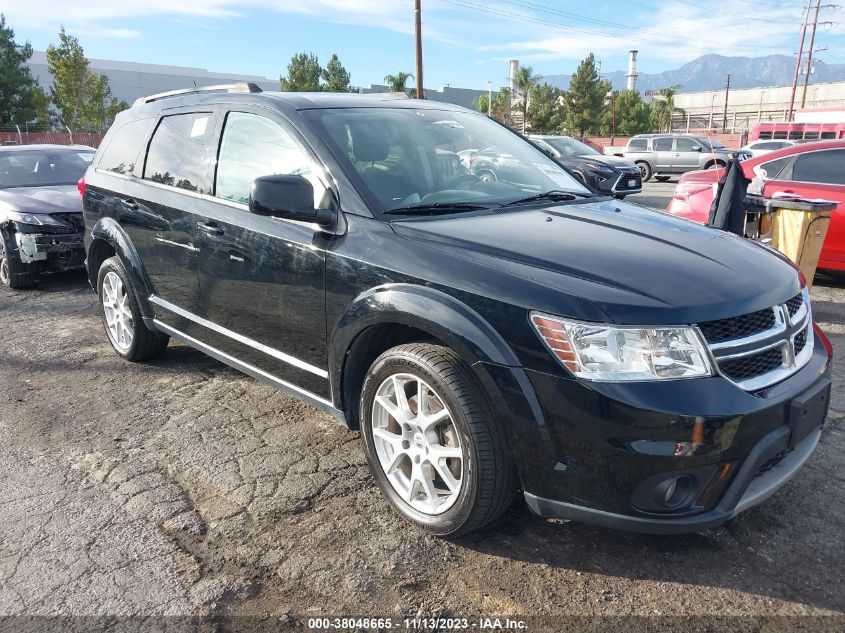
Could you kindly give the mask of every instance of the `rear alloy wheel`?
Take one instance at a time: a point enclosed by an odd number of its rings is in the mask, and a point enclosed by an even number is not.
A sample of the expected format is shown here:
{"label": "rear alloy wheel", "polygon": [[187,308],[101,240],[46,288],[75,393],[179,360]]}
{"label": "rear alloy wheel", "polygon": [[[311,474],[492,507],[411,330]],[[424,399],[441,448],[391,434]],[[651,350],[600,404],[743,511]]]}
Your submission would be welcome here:
{"label": "rear alloy wheel", "polygon": [[650,180],[652,176],[652,168],[648,163],[644,161],[635,162],[640,171],[642,181],[646,182]]}
{"label": "rear alloy wheel", "polygon": [[395,511],[419,527],[440,536],[464,534],[477,529],[497,518],[509,505],[515,488],[515,481],[503,429],[489,409],[468,369],[452,350],[438,345],[412,343],[388,350],[373,363],[363,385],[361,401],[361,432],[371,472]]}
{"label": "rear alloy wheel", "polygon": [[97,286],[101,316],[109,341],[116,352],[125,359],[132,361],[140,361],[160,355],[168,345],[169,337],[149,329],[144,325],[135,293],[125,269],[120,259],[115,256],[104,261],[100,268]]}

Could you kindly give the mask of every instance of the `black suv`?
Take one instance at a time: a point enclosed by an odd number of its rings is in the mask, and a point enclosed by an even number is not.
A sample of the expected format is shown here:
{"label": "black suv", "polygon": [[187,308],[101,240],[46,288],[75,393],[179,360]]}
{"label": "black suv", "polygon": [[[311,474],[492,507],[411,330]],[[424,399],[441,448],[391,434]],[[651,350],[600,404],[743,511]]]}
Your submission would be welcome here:
{"label": "black suv", "polygon": [[[819,439],[829,399],[830,344],[813,326],[808,294],[796,268],[759,244],[594,194],[530,142],[480,114],[446,104],[390,96],[262,93],[252,85],[147,97],[119,115],[84,179],[87,269],[98,296],[107,335],[116,352],[132,362],[163,353],[170,336],[320,408],[360,432],[373,476],[392,506],[408,520],[439,535],[478,529],[502,513],[519,489],[534,512],[639,531],[683,533],[717,524],[770,496],[808,459]],[[494,147],[526,167],[519,182],[483,181],[463,168],[459,153],[474,147]]]}

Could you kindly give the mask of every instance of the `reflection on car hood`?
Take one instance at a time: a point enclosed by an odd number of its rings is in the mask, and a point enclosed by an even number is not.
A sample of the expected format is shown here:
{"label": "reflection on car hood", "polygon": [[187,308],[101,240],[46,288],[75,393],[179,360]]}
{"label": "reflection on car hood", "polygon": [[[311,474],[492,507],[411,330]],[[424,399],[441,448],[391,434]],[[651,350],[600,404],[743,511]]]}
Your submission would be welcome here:
{"label": "reflection on car hood", "polygon": [[0,189],[0,219],[5,211],[12,211],[22,213],[55,213],[82,212],[82,200],[76,185],[62,185],[50,187],[23,187]]}
{"label": "reflection on car hood", "polygon": [[771,306],[795,295],[799,289],[798,275],[790,264],[753,242],[646,208],[617,201],[557,205],[545,209],[489,213],[394,222],[393,227],[399,235],[480,262],[518,278],[529,279],[550,289],[545,305],[554,307],[555,293],[590,301],[601,308],[614,322],[634,324],[690,323],[746,313]]}

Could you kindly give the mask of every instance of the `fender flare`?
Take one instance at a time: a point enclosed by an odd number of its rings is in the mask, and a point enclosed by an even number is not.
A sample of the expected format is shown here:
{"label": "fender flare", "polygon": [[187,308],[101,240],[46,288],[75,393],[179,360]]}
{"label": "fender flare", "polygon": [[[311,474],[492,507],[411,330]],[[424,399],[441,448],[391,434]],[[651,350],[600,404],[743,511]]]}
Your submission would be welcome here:
{"label": "fender flare", "polygon": [[[149,298],[154,292],[153,287],[143,268],[140,258],[129,236],[115,219],[108,217],[101,217],[91,229],[92,243],[96,240],[104,241],[111,247],[120,258],[132,280],[142,315],[146,319],[154,318],[154,312],[149,302]],[[96,291],[96,279],[97,271],[89,271],[89,276]],[[87,247],[89,254],[91,246]]]}
{"label": "fender flare", "polygon": [[479,361],[513,367],[521,365],[513,351],[497,331],[476,311],[452,296],[430,287],[410,284],[390,284],[368,290],[354,299],[335,323],[330,339],[329,350],[330,377],[334,393],[341,394],[345,392],[343,382],[349,352],[356,340],[365,330],[377,325],[404,325],[418,329],[440,340],[455,351],[471,366]]}

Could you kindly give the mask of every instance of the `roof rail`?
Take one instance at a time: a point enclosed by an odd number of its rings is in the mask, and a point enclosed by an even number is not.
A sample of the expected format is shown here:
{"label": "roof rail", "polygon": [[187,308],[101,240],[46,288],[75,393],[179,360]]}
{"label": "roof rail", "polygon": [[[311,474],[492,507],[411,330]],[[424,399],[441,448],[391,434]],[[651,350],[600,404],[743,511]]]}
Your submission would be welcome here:
{"label": "roof rail", "polygon": [[133,103],[133,107],[138,106],[165,98],[195,93],[208,92],[249,93],[259,93],[263,91],[257,84],[250,82],[240,83],[203,86],[174,90],[137,98]]}

